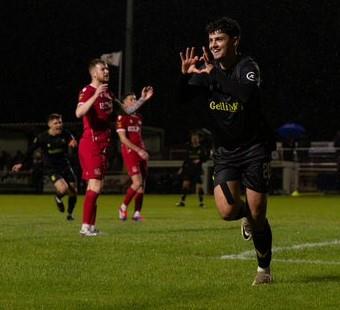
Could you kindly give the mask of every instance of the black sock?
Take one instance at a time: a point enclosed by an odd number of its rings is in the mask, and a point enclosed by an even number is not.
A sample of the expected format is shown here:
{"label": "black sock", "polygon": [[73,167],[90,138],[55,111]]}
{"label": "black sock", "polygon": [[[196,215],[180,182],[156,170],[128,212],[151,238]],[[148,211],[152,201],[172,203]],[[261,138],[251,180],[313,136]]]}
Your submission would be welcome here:
{"label": "black sock", "polygon": [[254,227],[253,236],[253,241],[255,248],[258,262],[258,266],[262,268],[266,268],[269,267],[271,261],[272,253],[272,234],[270,225],[267,219],[266,220],[265,225],[263,229],[259,230]]}
{"label": "black sock", "polygon": [[183,189],[182,190],[182,194],[181,201],[184,202],[186,198],[187,192],[188,192],[186,188],[185,188]]}
{"label": "black sock", "polygon": [[56,197],[60,200],[66,195],[58,192],[56,192]]}
{"label": "black sock", "polygon": [[68,201],[68,211],[67,209],[68,214],[72,214],[73,210],[74,210],[77,199],[77,196],[69,196]]}
{"label": "black sock", "polygon": [[56,194],[56,198],[55,200],[58,208],[60,212],[64,212],[65,209],[64,204],[62,200],[62,198],[63,198],[65,194],[62,194],[58,192]]}
{"label": "black sock", "polygon": [[200,204],[201,203],[203,203],[204,192],[203,189],[200,188],[198,191],[198,196]]}

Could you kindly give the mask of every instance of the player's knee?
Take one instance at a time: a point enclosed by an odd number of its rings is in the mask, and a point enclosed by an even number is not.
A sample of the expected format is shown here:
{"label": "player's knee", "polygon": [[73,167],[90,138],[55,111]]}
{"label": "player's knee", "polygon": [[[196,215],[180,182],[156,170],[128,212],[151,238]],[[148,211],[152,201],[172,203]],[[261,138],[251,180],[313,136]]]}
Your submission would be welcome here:
{"label": "player's knee", "polygon": [[226,221],[232,221],[233,219],[233,206],[222,202],[223,203],[217,203],[217,207],[219,211],[221,218]]}
{"label": "player's knee", "polygon": [[64,195],[68,192],[68,185],[66,184],[58,184],[60,185],[56,186],[56,190],[59,194]]}
{"label": "player's knee", "polygon": [[90,190],[95,192],[99,194],[101,193],[103,187],[103,183],[101,181],[97,180],[93,180],[91,179],[88,183],[87,190]]}
{"label": "player's knee", "polygon": [[136,191],[140,189],[142,187],[143,183],[140,181],[135,180],[131,185],[131,188],[135,190]]}

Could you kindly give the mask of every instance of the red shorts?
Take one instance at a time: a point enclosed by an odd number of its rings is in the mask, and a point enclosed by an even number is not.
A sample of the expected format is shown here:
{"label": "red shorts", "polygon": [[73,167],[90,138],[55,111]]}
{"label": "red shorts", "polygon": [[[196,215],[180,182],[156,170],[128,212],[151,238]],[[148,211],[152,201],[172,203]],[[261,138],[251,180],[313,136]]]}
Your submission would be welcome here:
{"label": "red shorts", "polygon": [[127,150],[122,148],[122,156],[129,175],[130,176],[134,175],[141,174],[143,178],[145,178],[147,173],[147,161],[143,160],[137,153],[131,150]]}
{"label": "red shorts", "polygon": [[103,179],[106,170],[108,165],[107,166],[108,161],[107,154],[107,148],[110,144],[106,141],[100,142],[96,141],[95,143],[92,139],[85,138],[81,138],[79,145],[79,157],[80,163],[82,170],[82,179],[87,181],[90,179],[96,179],[100,180]]}

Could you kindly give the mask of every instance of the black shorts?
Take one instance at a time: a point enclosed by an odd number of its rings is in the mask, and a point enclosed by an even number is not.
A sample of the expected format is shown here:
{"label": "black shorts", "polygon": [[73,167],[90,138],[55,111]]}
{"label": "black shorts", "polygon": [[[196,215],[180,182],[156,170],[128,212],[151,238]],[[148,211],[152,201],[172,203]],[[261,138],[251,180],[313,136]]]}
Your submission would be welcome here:
{"label": "black shorts", "polygon": [[203,173],[201,165],[190,165],[184,164],[182,168],[183,169],[181,175],[183,181],[189,181],[194,184],[202,184],[202,179],[201,177]]}
{"label": "black shorts", "polygon": [[261,193],[267,193],[269,189],[270,171],[270,153],[262,144],[258,144],[245,148],[240,148],[232,150],[228,150],[222,147],[219,147],[214,154],[214,186],[230,181],[240,181],[245,187]]}
{"label": "black shorts", "polygon": [[46,167],[45,172],[46,170],[46,173],[49,177],[50,181],[54,184],[57,181],[61,179],[64,179],[68,184],[71,183],[76,183],[76,177],[74,172],[71,166],[67,165],[68,166],[56,167]]}

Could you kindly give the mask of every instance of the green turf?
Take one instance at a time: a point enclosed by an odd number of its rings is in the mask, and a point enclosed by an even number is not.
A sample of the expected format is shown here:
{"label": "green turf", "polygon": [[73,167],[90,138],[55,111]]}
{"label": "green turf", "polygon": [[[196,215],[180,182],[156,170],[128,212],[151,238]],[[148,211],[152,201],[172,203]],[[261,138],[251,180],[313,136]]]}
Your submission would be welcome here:
{"label": "green turf", "polygon": [[[65,215],[58,213],[51,195],[34,196],[26,195],[0,195],[0,309],[340,309],[340,196],[288,197],[270,197],[269,216],[272,226],[274,248],[285,247],[282,251],[274,252],[272,268],[275,283],[268,286],[252,287],[251,283],[255,275],[256,258],[244,260],[222,260],[220,256],[240,253],[253,250],[252,243],[242,240],[239,231],[239,222],[227,223],[219,219],[212,197],[207,198],[208,208],[202,209],[197,206],[196,196],[189,196],[186,208],[174,207],[179,196],[166,196],[146,195],[143,214],[145,218],[144,223],[134,223],[130,220],[124,223],[117,221],[117,208],[123,196],[100,196],[97,225],[105,234],[92,238],[79,237],[82,197],[78,201],[75,220],[72,224],[65,220]],[[290,248],[294,245],[314,244],[322,242],[326,244],[309,248]],[[339,243],[327,244],[337,239]]]}

